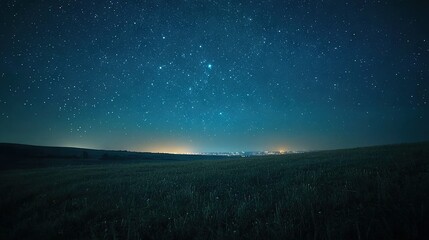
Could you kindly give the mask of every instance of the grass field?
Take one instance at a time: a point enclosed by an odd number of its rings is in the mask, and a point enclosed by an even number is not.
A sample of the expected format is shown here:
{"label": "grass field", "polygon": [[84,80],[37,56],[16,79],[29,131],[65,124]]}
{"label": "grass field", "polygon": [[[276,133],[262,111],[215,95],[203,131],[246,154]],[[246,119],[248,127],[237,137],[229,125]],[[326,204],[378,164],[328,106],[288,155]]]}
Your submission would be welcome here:
{"label": "grass field", "polygon": [[212,160],[126,163],[117,162],[101,164],[6,170],[0,171],[0,239],[423,239],[429,235],[429,143],[420,143],[344,150],[328,151],[267,157]]}

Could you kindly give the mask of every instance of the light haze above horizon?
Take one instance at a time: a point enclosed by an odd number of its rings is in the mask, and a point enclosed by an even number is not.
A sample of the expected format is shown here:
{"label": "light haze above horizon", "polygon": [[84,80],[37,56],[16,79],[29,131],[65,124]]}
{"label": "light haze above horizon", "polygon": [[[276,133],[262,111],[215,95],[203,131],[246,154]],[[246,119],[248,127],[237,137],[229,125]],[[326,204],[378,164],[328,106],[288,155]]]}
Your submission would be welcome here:
{"label": "light haze above horizon", "polygon": [[425,141],[429,140],[429,30],[428,3],[417,1],[307,1],[209,1],[199,0],[177,1],[16,1],[4,0],[0,5],[0,142],[50,146],[69,146],[87,148],[158,152],[215,152],[281,150],[318,150]]}

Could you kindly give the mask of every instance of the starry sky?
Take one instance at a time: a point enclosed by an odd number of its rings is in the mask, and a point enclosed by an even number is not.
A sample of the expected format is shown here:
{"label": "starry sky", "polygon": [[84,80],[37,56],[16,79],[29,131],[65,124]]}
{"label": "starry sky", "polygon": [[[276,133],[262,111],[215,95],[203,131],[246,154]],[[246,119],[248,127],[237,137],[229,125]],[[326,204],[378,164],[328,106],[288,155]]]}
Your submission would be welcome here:
{"label": "starry sky", "polygon": [[330,149],[429,140],[429,51],[428,4],[423,1],[378,1],[230,0],[157,0],[135,1],[45,0],[35,1],[5,0],[0,2],[0,142],[160,152],[193,152],[267,150],[305,150]]}

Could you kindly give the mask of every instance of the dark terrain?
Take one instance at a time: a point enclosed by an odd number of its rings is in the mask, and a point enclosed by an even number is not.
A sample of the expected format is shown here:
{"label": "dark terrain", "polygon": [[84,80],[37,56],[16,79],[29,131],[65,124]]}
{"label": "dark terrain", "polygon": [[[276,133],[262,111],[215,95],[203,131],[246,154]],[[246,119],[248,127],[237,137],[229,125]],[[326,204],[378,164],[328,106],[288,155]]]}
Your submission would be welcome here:
{"label": "dark terrain", "polygon": [[[429,232],[429,142],[375,147],[249,158],[239,158],[210,161],[208,156],[186,156],[107,152],[101,151],[76,149],[34,148],[32,153],[18,155],[16,146],[2,146],[0,181],[0,239],[425,239]],[[193,159],[197,161],[171,161],[175,159]]]}
{"label": "dark terrain", "polygon": [[169,154],[163,153],[136,152],[112,150],[99,150],[78,148],[66,147],[50,147],[26,145],[18,144],[0,143],[0,169],[32,168],[68,166],[75,165],[87,165],[113,163],[127,163],[147,161],[176,161],[203,160],[223,159],[226,157],[218,156]]}

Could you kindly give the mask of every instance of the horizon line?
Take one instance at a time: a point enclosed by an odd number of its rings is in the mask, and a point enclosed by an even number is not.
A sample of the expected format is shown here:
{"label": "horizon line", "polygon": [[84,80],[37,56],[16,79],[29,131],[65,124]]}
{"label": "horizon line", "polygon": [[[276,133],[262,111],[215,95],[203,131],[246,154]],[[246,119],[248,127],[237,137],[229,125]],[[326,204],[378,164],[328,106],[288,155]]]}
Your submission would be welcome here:
{"label": "horizon line", "polygon": [[242,153],[273,152],[277,152],[282,154],[293,153],[311,152],[326,151],[330,151],[352,149],[371,147],[382,146],[387,146],[409,144],[413,144],[424,143],[429,142],[429,139],[424,141],[408,142],[403,142],[384,144],[376,144],[360,146],[349,147],[337,148],[324,149],[306,150],[287,150],[283,151],[277,150],[262,150],[228,151],[221,151],[185,152],[150,151],[146,151],[126,150],[103,148],[105,149],[79,146],[52,145],[42,145],[44,144],[38,145],[25,143],[9,142],[0,142],[0,145],[19,145],[35,147],[42,147],[63,148],[67,148],[87,150],[102,151],[130,152],[137,153],[163,154],[182,155],[208,155],[216,153],[220,154],[225,153]]}

